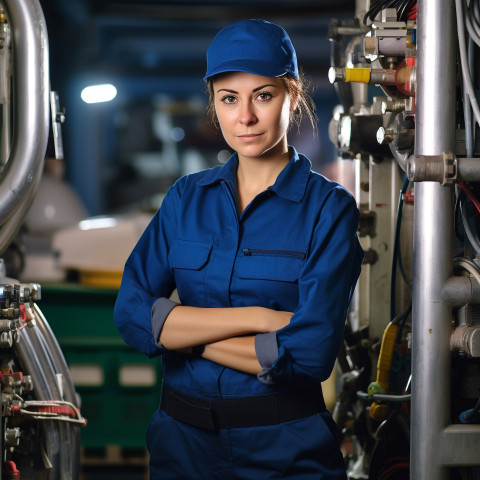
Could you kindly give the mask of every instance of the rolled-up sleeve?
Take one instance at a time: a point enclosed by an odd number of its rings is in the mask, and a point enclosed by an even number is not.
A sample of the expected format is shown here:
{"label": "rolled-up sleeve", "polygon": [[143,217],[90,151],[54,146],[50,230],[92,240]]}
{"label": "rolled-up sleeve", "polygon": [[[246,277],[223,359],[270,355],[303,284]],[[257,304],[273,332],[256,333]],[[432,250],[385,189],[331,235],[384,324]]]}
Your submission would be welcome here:
{"label": "rolled-up sleeve", "polygon": [[[159,298],[168,299],[175,288],[175,283],[173,273],[168,263],[168,252],[176,233],[177,223],[177,211],[180,197],[178,181],[168,192],[163,201],[161,207],[157,212],[143,234],[126,262],[121,283],[114,310],[114,320],[124,341],[149,357],[153,357],[162,353],[162,347],[157,343],[158,337],[154,334],[152,322],[152,307]],[[159,335],[161,327],[158,320],[155,325]]]}
{"label": "rolled-up sleeve", "polygon": [[309,254],[298,280],[299,294],[299,302],[289,325],[276,332],[256,337],[256,352],[263,371],[257,376],[261,382],[269,384],[299,376],[309,377],[321,381],[327,380],[331,372],[343,337],[346,316],[353,291],[359,276],[364,255],[359,243],[357,235],[359,214],[353,197],[341,187],[336,187],[331,191],[322,208],[312,236]]}
{"label": "rolled-up sleeve", "polygon": [[163,348],[162,344],[159,340],[159,337],[165,322],[172,309],[179,304],[179,303],[164,297],[161,297],[153,303],[151,313],[151,319],[152,333],[158,347]]}

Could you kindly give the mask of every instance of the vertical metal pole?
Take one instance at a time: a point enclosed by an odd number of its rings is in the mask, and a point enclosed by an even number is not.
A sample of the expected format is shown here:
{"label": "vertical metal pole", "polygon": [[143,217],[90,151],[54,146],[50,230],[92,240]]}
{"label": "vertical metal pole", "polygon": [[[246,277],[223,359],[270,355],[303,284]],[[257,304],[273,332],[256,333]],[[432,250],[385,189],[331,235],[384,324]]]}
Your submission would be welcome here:
{"label": "vertical metal pole", "polygon": [[[445,480],[450,477],[447,470],[440,465],[439,443],[442,430],[450,423],[450,356],[449,341],[451,329],[451,310],[441,297],[442,286],[451,273],[453,246],[453,190],[449,187],[443,187],[437,183],[428,182],[415,184],[413,275],[413,325],[411,457],[411,480]],[[454,24],[453,0],[424,0],[418,3],[417,38],[417,89],[415,154],[438,155],[445,151],[453,151],[455,131],[455,70],[456,40]]]}

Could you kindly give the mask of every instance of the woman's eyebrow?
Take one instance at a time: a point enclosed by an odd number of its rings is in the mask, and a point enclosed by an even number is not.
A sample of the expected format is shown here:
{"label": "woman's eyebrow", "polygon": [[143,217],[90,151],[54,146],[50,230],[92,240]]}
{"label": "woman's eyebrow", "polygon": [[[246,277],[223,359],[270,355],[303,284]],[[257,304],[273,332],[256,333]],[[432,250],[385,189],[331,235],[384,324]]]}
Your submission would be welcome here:
{"label": "woman's eyebrow", "polygon": [[256,88],[252,90],[252,92],[256,92],[266,87],[277,87],[277,85],[271,84],[267,84]]}
{"label": "woman's eyebrow", "polygon": [[[266,87],[277,87],[277,85],[271,84],[264,84],[266,85],[259,86],[252,90],[252,92],[256,92]],[[223,91],[234,94],[238,94],[238,92],[234,90],[224,88],[217,90],[217,93]]]}

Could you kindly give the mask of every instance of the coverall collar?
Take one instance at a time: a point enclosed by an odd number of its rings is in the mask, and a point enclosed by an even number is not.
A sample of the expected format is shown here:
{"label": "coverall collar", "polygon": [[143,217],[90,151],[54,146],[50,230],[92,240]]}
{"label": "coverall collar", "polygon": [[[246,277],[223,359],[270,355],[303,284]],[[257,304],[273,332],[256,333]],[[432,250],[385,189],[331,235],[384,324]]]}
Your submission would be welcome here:
{"label": "coverall collar", "polygon": [[[304,196],[311,166],[310,162],[304,155],[298,154],[296,150],[293,146],[288,146],[291,153],[291,157],[289,162],[278,176],[274,184],[269,189],[284,198],[298,203],[301,202]],[[225,181],[230,181],[236,184],[236,172],[238,165],[238,158],[237,153],[234,153],[225,164],[219,169],[213,169],[196,185],[204,187],[210,186]]]}

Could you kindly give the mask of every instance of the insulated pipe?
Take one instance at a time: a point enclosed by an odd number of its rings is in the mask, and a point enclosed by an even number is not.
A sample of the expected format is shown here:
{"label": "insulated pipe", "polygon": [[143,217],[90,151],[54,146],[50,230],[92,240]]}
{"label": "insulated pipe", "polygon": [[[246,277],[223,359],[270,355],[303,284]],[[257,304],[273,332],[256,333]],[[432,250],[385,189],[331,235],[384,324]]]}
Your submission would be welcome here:
{"label": "insulated pipe", "polygon": [[[79,426],[69,423],[58,421],[55,423],[60,439],[59,443],[58,462],[55,466],[55,478],[63,479],[67,478],[73,480],[77,478],[78,474],[78,465],[77,465],[79,449],[78,434],[79,436]],[[50,381],[50,388],[53,400],[64,400],[64,389],[65,381],[61,369],[57,363],[56,359],[46,342],[42,331],[37,325],[26,332],[30,337],[34,351],[37,353],[43,371]],[[35,311],[35,318],[38,318]],[[59,381],[62,382],[60,386]]]}
{"label": "insulated pipe", "polygon": [[[53,397],[49,383],[46,376],[49,372],[44,371],[44,363],[35,351],[27,329],[21,332],[18,343],[15,346],[15,352],[20,362],[22,369],[32,376],[36,399],[41,400],[51,400]],[[57,475],[61,446],[58,425],[49,420],[40,422],[40,426],[43,430],[44,439],[42,444],[38,448],[44,448],[46,456],[51,464],[54,468],[48,476],[48,480],[61,480],[61,477]]]}
{"label": "insulated pipe", "polygon": [[[79,401],[72,378],[60,346],[51,328],[37,304],[35,303],[33,309],[36,322],[35,328],[38,329],[39,335],[51,359],[55,369],[55,373],[60,373],[63,380],[63,399],[71,403],[80,408]],[[63,426],[70,434],[70,444],[67,453],[69,461],[63,461],[62,466],[63,478],[70,478],[74,479],[78,478],[80,465],[80,429],[77,425],[67,424]]]}
{"label": "insulated pipe", "polygon": [[[48,138],[49,112],[48,39],[46,25],[41,6],[37,0],[4,0],[5,10],[12,29],[13,45],[14,91],[13,139],[9,158],[1,177],[0,188],[0,225],[3,225],[12,218],[25,202],[25,198],[30,200],[37,185],[35,174],[42,170]],[[0,230],[0,245],[2,245],[3,230]],[[17,217],[16,221],[24,220]]]}
{"label": "insulated pipe", "polygon": [[[453,188],[430,182],[415,184],[414,236],[413,255],[412,366],[411,467],[411,479],[434,480],[445,480],[449,479],[447,469],[441,465],[442,460],[439,456],[439,445],[441,434],[450,422],[450,354],[451,308],[442,296],[443,287],[452,274],[453,238]],[[455,104],[456,40],[454,24],[455,17],[452,0],[425,0],[418,3],[417,34],[417,81],[415,155],[440,155],[444,152],[454,151],[455,143]]]}

